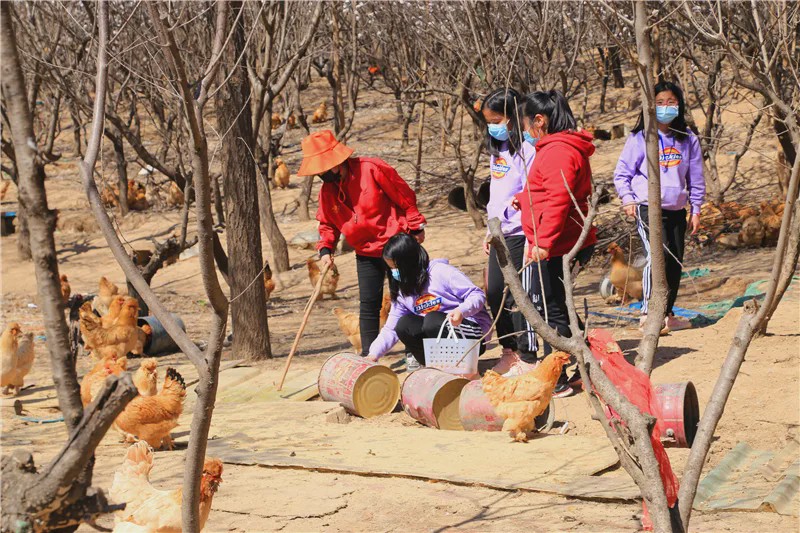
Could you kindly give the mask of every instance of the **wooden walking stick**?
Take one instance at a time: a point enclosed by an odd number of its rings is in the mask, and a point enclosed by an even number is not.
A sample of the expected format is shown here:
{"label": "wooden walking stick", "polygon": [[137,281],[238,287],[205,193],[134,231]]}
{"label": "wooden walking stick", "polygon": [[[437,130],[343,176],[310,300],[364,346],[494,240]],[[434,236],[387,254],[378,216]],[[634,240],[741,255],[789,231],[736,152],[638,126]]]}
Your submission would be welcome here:
{"label": "wooden walking stick", "polygon": [[331,267],[331,263],[329,263],[322,271],[319,279],[306,306],[302,321],[291,348],[284,368],[283,374],[276,391],[281,391],[293,357],[295,353],[313,307],[321,290],[321,287],[325,277]]}

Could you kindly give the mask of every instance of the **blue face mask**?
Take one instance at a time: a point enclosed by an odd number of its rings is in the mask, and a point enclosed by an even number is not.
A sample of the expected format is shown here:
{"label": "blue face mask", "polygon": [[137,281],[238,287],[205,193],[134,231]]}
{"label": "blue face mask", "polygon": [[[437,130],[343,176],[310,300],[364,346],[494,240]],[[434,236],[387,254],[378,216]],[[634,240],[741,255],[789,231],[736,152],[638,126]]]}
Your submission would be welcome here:
{"label": "blue face mask", "polygon": [[679,116],[679,106],[656,106],[656,117],[658,122],[664,124],[670,124],[673,120]]}
{"label": "blue face mask", "polygon": [[488,132],[491,137],[501,142],[509,140],[509,135],[506,123],[501,124],[488,124]]}
{"label": "blue face mask", "polygon": [[534,138],[531,134],[524,130],[523,134],[524,140],[533,146],[535,146],[539,139],[540,138]]}
{"label": "blue face mask", "polygon": [[400,273],[399,269],[395,268],[391,268],[393,269],[390,269],[391,275],[393,279],[399,282],[400,280]]}

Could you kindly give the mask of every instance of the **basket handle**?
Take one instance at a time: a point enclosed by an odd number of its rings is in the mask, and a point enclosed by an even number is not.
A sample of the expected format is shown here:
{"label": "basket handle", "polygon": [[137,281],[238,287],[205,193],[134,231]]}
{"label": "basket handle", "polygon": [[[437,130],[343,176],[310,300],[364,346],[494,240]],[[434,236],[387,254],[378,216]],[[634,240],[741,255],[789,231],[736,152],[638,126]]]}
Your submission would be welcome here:
{"label": "basket handle", "polygon": [[450,324],[450,326],[446,339],[459,339],[454,326],[453,326],[451,318],[448,316],[446,320],[442,324],[439,331],[436,341],[437,345],[441,341],[443,332],[446,324]]}

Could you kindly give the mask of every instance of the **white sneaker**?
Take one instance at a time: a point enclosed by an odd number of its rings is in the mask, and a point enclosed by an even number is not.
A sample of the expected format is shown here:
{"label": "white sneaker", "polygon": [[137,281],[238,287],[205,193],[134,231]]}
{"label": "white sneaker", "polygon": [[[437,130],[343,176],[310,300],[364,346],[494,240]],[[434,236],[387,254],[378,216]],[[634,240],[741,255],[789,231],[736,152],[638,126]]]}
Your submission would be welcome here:
{"label": "white sneaker", "polygon": [[406,356],[406,369],[409,374],[414,371],[419,370],[422,366],[413,354],[408,353]]}

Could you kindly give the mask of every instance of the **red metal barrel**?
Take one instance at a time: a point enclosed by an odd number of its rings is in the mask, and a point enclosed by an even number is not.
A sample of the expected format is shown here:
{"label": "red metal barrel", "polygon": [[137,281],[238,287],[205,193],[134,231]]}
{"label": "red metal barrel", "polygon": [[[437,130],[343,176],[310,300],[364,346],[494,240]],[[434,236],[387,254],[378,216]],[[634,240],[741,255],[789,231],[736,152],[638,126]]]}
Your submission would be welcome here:
{"label": "red metal barrel", "polygon": [[659,401],[664,428],[664,432],[661,437],[665,447],[674,447],[687,448],[691,447],[696,434],[700,417],[699,402],[693,382],[688,382],[660,384],[654,385],[654,391]]}
{"label": "red metal barrel", "polygon": [[318,386],[321,398],[326,401],[335,401],[341,403],[348,412],[366,418],[377,416],[391,412],[397,404],[400,391],[400,385],[396,374],[389,368],[351,353],[343,352],[330,357],[322,366],[318,380]]}
{"label": "red metal barrel", "polygon": [[[462,389],[459,406],[460,418],[463,428],[468,431],[501,431],[505,420],[496,413],[487,396],[483,393],[481,380],[473,380]],[[549,431],[553,424],[555,415],[552,399],[545,411],[536,418],[535,428],[541,432]]]}
{"label": "red metal barrel", "polygon": [[459,397],[462,390],[469,380],[449,374],[435,368],[423,368],[410,374],[403,383],[401,400],[403,407],[407,414],[416,420],[428,426],[440,429],[463,430],[459,417]]}

